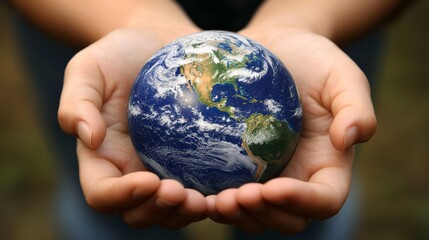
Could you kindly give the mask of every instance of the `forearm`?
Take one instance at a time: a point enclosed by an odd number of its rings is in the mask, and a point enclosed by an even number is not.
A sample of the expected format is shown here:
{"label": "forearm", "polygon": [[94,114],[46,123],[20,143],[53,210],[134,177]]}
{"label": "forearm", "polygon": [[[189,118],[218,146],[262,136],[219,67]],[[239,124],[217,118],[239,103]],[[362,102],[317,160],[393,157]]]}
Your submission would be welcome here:
{"label": "forearm", "polygon": [[254,17],[249,25],[253,27],[264,26],[269,26],[273,28],[283,27],[302,28],[324,36],[337,43],[342,43],[347,42],[356,38],[378,26],[395,13],[404,5],[412,1],[410,0],[326,0],[322,1],[318,0],[266,0]]}
{"label": "forearm", "polygon": [[174,30],[179,31],[187,26],[194,27],[191,22],[176,3],[171,0],[89,0],[82,1],[70,0],[57,1],[59,0],[11,0],[12,4],[21,12],[33,23],[38,27],[49,34],[64,41],[82,46],[92,43],[111,31],[118,28],[152,28],[156,30],[158,28],[175,26]]}

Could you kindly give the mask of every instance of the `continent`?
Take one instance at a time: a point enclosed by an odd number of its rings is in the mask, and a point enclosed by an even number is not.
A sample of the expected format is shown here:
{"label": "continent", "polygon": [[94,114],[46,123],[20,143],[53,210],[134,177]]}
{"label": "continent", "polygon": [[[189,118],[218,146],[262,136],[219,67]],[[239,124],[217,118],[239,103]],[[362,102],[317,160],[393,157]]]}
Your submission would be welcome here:
{"label": "continent", "polygon": [[[216,50],[208,50],[204,52],[199,51],[187,53],[184,58],[186,60],[192,60],[180,67],[180,72],[188,81],[188,87],[191,91],[195,90],[197,93],[201,102],[209,107],[214,107],[223,112],[227,113],[231,117],[239,121],[239,117],[235,113],[235,108],[227,105],[227,98],[225,97],[214,101],[211,96],[214,85],[219,84],[228,84],[232,85],[237,93],[233,96],[245,100],[252,104],[257,101],[254,99],[249,99],[241,94],[237,85],[237,72],[244,68],[249,61],[253,60],[254,55],[242,55],[241,57],[237,57],[237,46],[232,43],[220,43],[208,41],[206,44],[212,46],[217,46]],[[193,49],[202,45],[192,45]]]}
{"label": "continent", "polygon": [[217,194],[225,189],[238,187],[249,182],[265,182],[281,173],[290,160],[298,141],[302,124],[302,112],[298,94],[293,79],[283,64],[274,55],[261,45],[238,34],[219,31],[205,31],[180,38],[165,46],[149,59],[141,70],[134,83],[129,96],[128,109],[128,123],[130,139],[138,156],[147,169],[163,179],[174,179],[179,181],[187,188],[193,188],[205,195]]}
{"label": "continent", "polygon": [[197,93],[201,102],[209,107],[215,107],[221,111],[226,112],[231,116],[233,116],[233,108],[226,106],[226,98],[221,99],[221,100],[216,102],[211,99],[211,93],[214,85],[217,84],[218,80],[215,75],[216,69],[213,65],[212,61],[209,56],[209,54],[205,53],[197,56],[200,61],[194,61],[187,64],[183,65],[180,69],[181,74],[188,80],[188,87],[191,91],[195,90]]}
{"label": "continent", "polygon": [[277,119],[272,115],[265,115],[258,113],[254,113],[246,121],[247,128],[242,137],[242,145],[252,160],[256,163],[258,168],[254,178],[259,182],[264,182],[280,173],[288,163],[287,158],[293,154],[299,135],[289,128],[288,123]]}

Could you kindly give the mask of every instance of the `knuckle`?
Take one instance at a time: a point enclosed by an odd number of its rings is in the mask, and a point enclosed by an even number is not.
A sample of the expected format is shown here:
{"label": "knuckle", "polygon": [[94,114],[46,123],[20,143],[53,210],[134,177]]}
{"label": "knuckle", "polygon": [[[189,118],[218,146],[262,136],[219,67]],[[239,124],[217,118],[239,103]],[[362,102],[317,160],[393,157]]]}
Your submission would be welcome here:
{"label": "knuckle", "polygon": [[303,216],[300,217],[294,220],[293,224],[277,229],[281,232],[285,234],[290,235],[298,233],[304,231],[310,221],[310,218]]}
{"label": "knuckle", "polygon": [[147,228],[151,226],[152,225],[147,222],[148,221],[144,221],[140,219],[135,219],[123,218],[125,222],[125,223],[134,228],[143,229]]}
{"label": "knuckle", "polygon": [[124,211],[119,211],[119,214],[127,225],[132,226],[130,227],[141,229],[148,228],[155,224],[154,222],[148,220],[148,219],[145,215],[135,211],[131,210],[126,210]]}
{"label": "knuckle", "polygon": [[72,113],[71,112],[66,106],[60,105],[60,106],[57,113],[57,117],[60,127],[65,131],[70,133],[71,131],[69,122],[72,117]]}
{"label": "knuckle", "polygon": [[338,214],[342,207],[342,203],[338,202],[339,203],[334,204],[331,206],[326,208],[326,209],[323,213],[318,219],[323,220],[327,219],[336,215],[337,214]]}
{"label": "knuckle", "polygon": [[110,210],[105,206],[104,206],[97,196],[94,194],[89,194],[85,195],[85,198],[87,205],[96,211],[103,214],[108,214],[112,212],[112,210]]}
{"label": "knuckle", "polygon": [[96,210],[98,210],[100,207],[98,203],[98,199],[92,194],[87,194],[85,197],[86,203],[92,208]]}
{"label": "knuckle", "polygon": [[370,125],[369,123],[371,130],[372,128],[371,136],[374,134],[377,128],[378,124],[377,120],[375,116],[374,115],[370,121]]}
{"label": "knuckle", "polygon": [[310,221],[310,219],[306,217],[301,217],[303,218],[298,219],[296,227],[296,232],[301,232],[306,228]]}

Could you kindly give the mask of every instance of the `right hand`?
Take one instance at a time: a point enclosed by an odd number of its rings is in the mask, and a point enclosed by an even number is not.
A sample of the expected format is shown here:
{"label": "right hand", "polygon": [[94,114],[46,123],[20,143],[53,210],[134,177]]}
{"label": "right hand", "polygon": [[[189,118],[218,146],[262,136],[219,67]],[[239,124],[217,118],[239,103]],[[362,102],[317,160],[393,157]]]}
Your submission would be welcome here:
{"label": "right hand", "polygon": [[288,165],[280,175],[264,184],[254,183],[246,184],[237,189],[227,189],[215,196],[208,196],[207,215],[215,221],[233,225],[250,232],[262,232],[268,229],[273,229],[288,234],[302,231],[311,219],[325,219],[337,214],[345,202],[350,190],[354,152],[354,144],[370,140],[376,129],[376,120],[370,95],[369,85],[365,76],[355,63],[334,44],[325,37],[304,30],[293,28],[276,28],[272,29],[268,27],[260,29],[245,29],[242,34],[261,43],[276,54],[292,74],[300,94],[303,110],[303,123],[301,137],[293,157]]}

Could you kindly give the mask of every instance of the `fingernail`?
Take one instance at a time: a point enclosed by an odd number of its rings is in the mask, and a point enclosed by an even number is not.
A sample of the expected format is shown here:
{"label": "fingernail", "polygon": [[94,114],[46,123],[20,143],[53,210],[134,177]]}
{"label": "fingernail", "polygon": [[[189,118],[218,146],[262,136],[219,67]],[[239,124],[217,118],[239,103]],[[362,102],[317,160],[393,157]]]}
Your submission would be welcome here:
{"label": "fingernail", "polygon": [[161,208],[169,208],[175,206],[176,204],[171,203],[163,199],[157,198],[155,201],[156,206],[160,207]]}
{"label": "fingernail", "polygon": [[77,132],[78,136],[84,143],[86,145],[92,148],[91,137],[91,130],[89,126],[86,122],[82,121],[78,123],[77,128]]}
{"label": "fingernail", "polygon": [[347,128],[344,139],[343,150],[344,150],[350,147],[354,144],[358,137],[358,130],[356,126],[352,126],[352,127]]}

